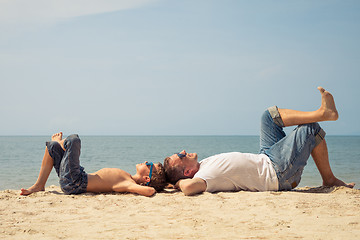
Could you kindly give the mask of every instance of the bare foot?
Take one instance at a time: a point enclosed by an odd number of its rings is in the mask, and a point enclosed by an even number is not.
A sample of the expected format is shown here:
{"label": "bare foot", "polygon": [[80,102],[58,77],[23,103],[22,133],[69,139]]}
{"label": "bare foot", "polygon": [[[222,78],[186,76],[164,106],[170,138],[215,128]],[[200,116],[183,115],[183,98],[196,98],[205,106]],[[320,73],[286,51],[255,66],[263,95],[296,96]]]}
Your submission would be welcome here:
{"label": "bare foot", "polygon": [[45,187],[44,186],[40,186],[35,185],[31,186],[31,187],[27,189],[21,188],[21,192],[20,195],[24,195],[26,196],[31,194],[35,192],[44,191],[45,191]]}
{"label": "bare foot", "polygon": [[64,151],[65,151],[64,144],[65,139],[62,139],[63,133],[61,132],[57,133],[56,133],[52,135],[51,139],[52,141],[56,141],[59,142]]}
{"label": "bare foot", "polygon": [[62,139],[63,133],[61,132],[57,133],[56,133],[52,135],[51,140],[54,141],[60,142]]}
{"label": "bare foot", "polygon": [[327,183],[323,182],[323,186],[331,187],[334,186],[343,186],[347,187],[352,188],[355,186],[355,183],[351,182],[353,183],[345,183],[339,179],[335,178],[332,182]]}
{"label": "bare foot", "polygon": [[324,88],[320,87],[318,87],[318,89],[320,92],[322,96],[322,101],[321,106],[319,110],[323,112],[323,121],[334,121],[338,119],[338,113],[335,104],[334,99],[330,92],[326,91]]}

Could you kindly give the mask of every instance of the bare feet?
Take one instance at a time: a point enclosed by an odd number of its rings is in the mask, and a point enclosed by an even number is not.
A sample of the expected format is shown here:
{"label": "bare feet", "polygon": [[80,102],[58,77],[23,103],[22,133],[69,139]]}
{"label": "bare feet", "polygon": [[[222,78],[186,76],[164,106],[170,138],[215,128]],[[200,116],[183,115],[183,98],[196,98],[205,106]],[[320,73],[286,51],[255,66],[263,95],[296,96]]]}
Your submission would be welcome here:
{"label": "bare feet", "polygon": [[323,88],[322,87],[318,87],[318,89],[320,92],[322,96],[322,101],[321,106],[319,110],[320,111],[323,113],[323,121],[334,121],[338,119],[338,113],[335,104],[333,96],[327,91]]}
{"label": "bare feet", "polygon": [[40,186],[34,185],[33,186],[27,189],[22,188],[21,191],[20,195],[30,195],[32,193],[41,191],[45,191],[45,187],[44,186]]}
{"label": "bare feet", "polygon": [[331,187],[334,186],[343,186],[347,187],[352,188],[355,186],[355,183],[345,183],[339,179],[335,178],[332,181],[327,183],[323,182],[323,186]]}

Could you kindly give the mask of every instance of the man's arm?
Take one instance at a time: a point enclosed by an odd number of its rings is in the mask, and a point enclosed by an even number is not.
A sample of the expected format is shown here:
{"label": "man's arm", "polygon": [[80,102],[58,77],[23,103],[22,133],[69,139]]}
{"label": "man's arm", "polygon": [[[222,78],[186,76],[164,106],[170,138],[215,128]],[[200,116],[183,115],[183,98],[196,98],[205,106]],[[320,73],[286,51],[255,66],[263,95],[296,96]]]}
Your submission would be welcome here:
{"label": "man's arm", "polygon": [[186,196],[189,196],[204,192],[205,191],[207,186],[205,181],[203,179],[199,178],[194,178],[192,179],[183,179],[178,181],[175,186],[181,190]]}

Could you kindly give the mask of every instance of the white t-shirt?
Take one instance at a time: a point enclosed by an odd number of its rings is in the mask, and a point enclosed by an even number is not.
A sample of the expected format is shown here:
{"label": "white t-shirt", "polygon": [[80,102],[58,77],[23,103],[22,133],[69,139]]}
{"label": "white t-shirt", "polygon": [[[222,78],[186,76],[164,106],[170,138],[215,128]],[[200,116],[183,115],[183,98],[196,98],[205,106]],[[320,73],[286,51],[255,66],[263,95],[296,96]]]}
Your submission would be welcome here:
{"label": "white t-shirt", "polygon": [[228,191],[238,191],[242,190],[255,191],[274,191],[278,190],[278,179],[269,157],[264,154],[257,154],[234,152],[224,153],[212,156],[200,161],[200,167],[198,171],[194,176],[194,178],[200,178],[206,181],[207,186],[206,190],[207,192]]}

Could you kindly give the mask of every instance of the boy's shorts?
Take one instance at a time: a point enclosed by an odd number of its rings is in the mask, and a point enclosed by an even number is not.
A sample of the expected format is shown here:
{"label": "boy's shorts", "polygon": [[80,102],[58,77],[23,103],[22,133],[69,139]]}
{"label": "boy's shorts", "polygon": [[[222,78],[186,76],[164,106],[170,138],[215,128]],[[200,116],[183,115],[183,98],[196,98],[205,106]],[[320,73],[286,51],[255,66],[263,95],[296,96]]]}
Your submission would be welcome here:
{"label": "boy's shorts", "polygon": [[54,167],[60,179],[59,181],[61,188],[65,194],[78,194],[86,192],[88,181],[88,177],[82,166],[80,166],[79,158],[80,156],[81,143],[80,139],[78,135],[74,134],[66,138],[64,142],[64,147],[67,151],[64,151],[58,142],[54,141],[46,142],[47,149],[54,162]]}

